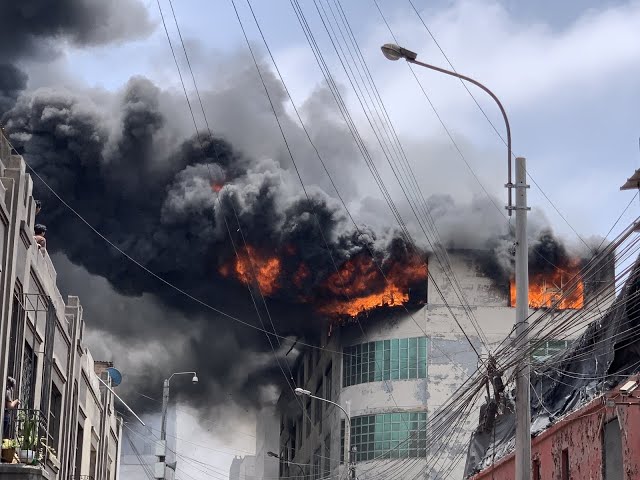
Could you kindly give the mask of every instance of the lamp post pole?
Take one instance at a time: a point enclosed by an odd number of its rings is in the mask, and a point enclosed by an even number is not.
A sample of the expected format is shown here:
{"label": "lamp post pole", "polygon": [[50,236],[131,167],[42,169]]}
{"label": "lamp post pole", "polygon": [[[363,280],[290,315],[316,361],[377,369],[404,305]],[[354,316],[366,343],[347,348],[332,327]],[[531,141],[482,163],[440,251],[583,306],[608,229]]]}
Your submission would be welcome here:
{"label": "lamp post pole", "polygon": [[[508,197],[507,210],[510,217],[516,211],[516,234],[515,243],[516,321],[515,325],[516,339],[515,348],[523,354],[521,364],[517,366],[516,387],[516,480],[531,480],[531,442],[530,427],[531,423],[530,400],[530,375],[529,360],[526,356],[528,351],[528,265],[527,212],[529,208],[527,204],[526,161],[521,157],[516,158],[516,183],[512,184],[512,165],[511,161],[512,151],[510,125],[504,107],[496,95],[488,88],[476,80],[456,72],[418,61],[417,53],[393,44],[385,44],[380,48],[386,58],[393,61],[404,58],[408,62],[472,83],[487,93],[496,103],[503,117],[507,136],[507,183]],[[512,204],[512,188],[516,188],[516,206]]]}
{"label": "lamp post pole", "polygon": [[[301,478],[304,480],[305,476],[306,476],[301,464],[293,462],[292,462],[288,460],[286,462],[287,466],[293,465],[299,468],[302,476]],[[281,455],[279,455],[275,453],[270,451],[266,453],[268,456],[276,458],[282,460],[280,456]]]}
{"label": "lamp post pole", "polygon": [[198,378],[196,372],[177,372],[172,374],[169,378],[165,379],[163,383],[163,389],[162,412],[160,438],[160,444],[156,446],[156,454],[158,461],[156,464],[155,475],[155,479],[166,479],[166,473],[165,469],[166,465],[166,455],[167,451],[166,440],[166,419],[168,407],[170,388],[170,381],[174,376],[181,375],[193,375],[192,380],[193,385],[198,383]]}
{"label": "lamp post pole", "polygon": [[355,451],[351,449],[350,428],[351,419],[350,414],[350,402],[346,401],[346,409],[339,404],[330,400],[319,397],[311,394],[310,390],[305,390],[301,388],[296,388],[294,391],[296,395],[301,396],[307,396],[307,397],[331,404],[341,409],[345,416],[345,431],[344,454],[344,459],[345,463],[348,467],[350,474],[352,480],[356,480],[356,466]]}

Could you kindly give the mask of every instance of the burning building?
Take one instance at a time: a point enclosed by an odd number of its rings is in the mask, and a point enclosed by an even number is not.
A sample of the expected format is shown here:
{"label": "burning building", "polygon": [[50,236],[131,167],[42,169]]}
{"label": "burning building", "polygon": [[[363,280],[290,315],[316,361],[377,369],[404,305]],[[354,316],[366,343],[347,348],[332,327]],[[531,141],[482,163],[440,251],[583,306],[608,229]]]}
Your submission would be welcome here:
{"label": "burning building", "polygon": [[[435,479],[440,471],[453,466],[451,478],[461,478],[469,436],[475,426],[475,415],[450,433],[458,439],[447,446],[444,458],[435,465],[428,460],[442,449],[428,445],[427,421],[478,366],[479,361],[474,349],[485,355],[489,346],[499,343],[511,332],[515,318],[510,275],[498,274],[493,261],[494,253],[483,251],[448,251],[450,266],[457,283],[452,282],[451,273],[432,258],[428,267],[410,263],[406,276],[396,273],[399,279],[425,279],[422,288],[400,282],[398,291],[379,289],[374,308],[364,309],[361,300],[370,298],[351,278],[357,276],[369,283],[367,265],[353,262],[339,271],[354,297],[351,303],[330,302],[320,307],[327,316],[351,316],[351,320],[327,330],[317,343],[321,349],[307,349],[292,362],[293,384],[315,395],[351,408],[351,444],[356,450],[357,474],[402,474],[401,478],[412,478],[420,472]],[[296,396],[285,385],[278,404],[280,423],[279,436],[280,478],[304,476],[319,478],[339,475],[344,461],[344,417],[339,409],[327,403]],[[564,287],[577,284],[575,274],[579,274],[580,260],[570,260],[563,251],[553,259],[555,269],[534,260],[539,252],[531,251],[531,308],[581,308],[585,296],[596,294],[591,282],[608,282],[613,290],[613,265],[600,272],[598,278],[580,279],[571,301],[555,302]],[[542,357],[570,343],[564,340],[548,342],[533,354]],[[468,306],[462,304],[459,292],[463,292]],[[465,333],[455,324],[460,323]]]}

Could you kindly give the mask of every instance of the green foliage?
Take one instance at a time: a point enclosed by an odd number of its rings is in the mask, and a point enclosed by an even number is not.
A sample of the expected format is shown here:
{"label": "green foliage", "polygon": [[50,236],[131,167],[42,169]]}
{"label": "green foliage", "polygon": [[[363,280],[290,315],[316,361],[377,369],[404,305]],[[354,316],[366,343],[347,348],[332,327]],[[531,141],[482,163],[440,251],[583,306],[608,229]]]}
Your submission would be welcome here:
{"label": "green foliage", "polygon": [[6,449],[17,448],[19,445],[17,441],[13,439],[3,439],[2,442],[2,449]]}

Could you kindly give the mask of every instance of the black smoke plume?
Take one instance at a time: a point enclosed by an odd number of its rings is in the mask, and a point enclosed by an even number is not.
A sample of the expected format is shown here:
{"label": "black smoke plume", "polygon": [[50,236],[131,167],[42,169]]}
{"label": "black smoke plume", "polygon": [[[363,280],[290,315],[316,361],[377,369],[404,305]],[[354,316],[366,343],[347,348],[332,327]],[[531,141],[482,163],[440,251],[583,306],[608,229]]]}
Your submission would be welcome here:
{"label": "black smoke plume", "polygon": [[101,45],[144,36],[151,33],[152,27],[146,10],[140,0],[112,0],[105,2],[97,0],[35,0],[15,1],[5,0],[0,3],[0,56],[5,63],[0,66],[0,116],[12,107],[20,91],[27,87],[27,75],[19,65],[26,60],[35,61],[50,61],[57,56],[66,44],[80,47]]}
{"label": "black smoke plume", "polygon": [[[402,259],[410,253],[405,244],[391,235],[387,241],[366,228],[358,234],[347,222],[338,202],[316,187],[308,186],[309,198],[303,195],[296,176],[274,159],[253,159],[223,139],[202,134],[175,139],[179,130],[175,116],[166,111],[165,97],[171,96],[143,77],[134,77],[114,99],[110,110],[96,104],[89,96],[58,89],[43,89],[21,96],[13,109],[4,116],[7,132],[35,171],[90,223],[132,257],[180,289],[251,324],[311,342],[317,341],[323,323],[307,300],[315,290],[334,270],[333,262],[340,265],[353,256],[371,249],[383,264],[390,257]],[[134,382],[139,392],[153,392],[168,369],[199,369],[200,395],[189,395],[199,404],[224,402],[231,393],[237,402],[258,403],[262,390],[281,378],[286,362],[277,365],[265,334],[222,317],[161,282],[131,262],[81,224],[37,179],[35,189],[44,206],[40,221],[48,225],[48,249],[71,272],[79,265],[92,275],[106,279],[115,293],[140,300],[138,306],[124,300],[123,312],[107,298],[95,307],[100,309],[98,324],[87,317],[88,324],[133,349],[153,349],[164,343],[166,362],[160,358],[143,368],[119,358],[133,375],[145,370]],[[260,288],[253,288],[262,317],[256,315],[248,289],[241,279],[227,273],[239,254],[246,254],[245,241],[255,250],[255,258],[276,257],[282,260],[278,290],[266,293],[271,317],[267,316],[259,296]],[[308,271],[295,285],[291,279],[302,263]],[[271,338],[280,357],[292,344],[280,345],[278,339]],[[92,292],[69,291],[84,296]],[[131,359],[140,355],[131,350]],[[330,246],[328,250],[319,229]]]}

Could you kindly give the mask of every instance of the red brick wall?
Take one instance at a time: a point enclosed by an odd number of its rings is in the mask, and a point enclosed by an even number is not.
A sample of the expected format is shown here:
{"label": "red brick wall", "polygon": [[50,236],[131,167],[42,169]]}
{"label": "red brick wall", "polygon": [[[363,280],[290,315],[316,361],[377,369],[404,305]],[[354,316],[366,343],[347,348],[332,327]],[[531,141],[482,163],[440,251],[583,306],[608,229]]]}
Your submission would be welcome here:
{"label": "red brick wall", "polygon": [[[638,397],[622,397],[618,395],[613,399],[616,403],[616,407],[605,407],[603,398],[597,399],[550,428],[532,440],[532,458],[540,460],[540,480],[562,480],[561,471],[562,451],[568,448],[570,480],[601,480],[603,460],[602,428],[604,423],[618,417],[621,429],[625,480],[640,480],[640,406]],[[513,455],[511,455],[472,478],[476,480],[513,480],[515,476],[515,468]]]}

